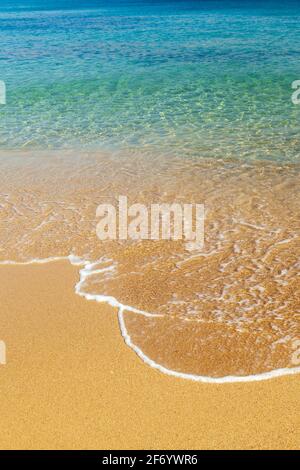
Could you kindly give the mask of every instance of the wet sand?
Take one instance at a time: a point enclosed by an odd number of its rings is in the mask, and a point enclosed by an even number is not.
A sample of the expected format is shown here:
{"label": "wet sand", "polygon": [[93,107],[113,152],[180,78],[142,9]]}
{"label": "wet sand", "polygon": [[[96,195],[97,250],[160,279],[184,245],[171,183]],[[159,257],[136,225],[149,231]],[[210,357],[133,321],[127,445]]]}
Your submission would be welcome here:
{"label": "wet sand", "polygon": [[[178,373],[213,378],[254,376],[295,367],[293,357],[299,337],[300,287],[298,272],[300,267],[299,220],[300,208],[299,185],[300,174],[298,165],[264,162],[243,163],[236,161],[195,158],[186,159],[173,156],[140,152],[126,153],[79,152],[70,150],[64,151],[38,151],[0,152],[0,234],[0,259],[22,261],[52,257],[65,257],[72,254],[92,265],[79,291],[94,297],[100,295],[112,296],[123,304],[146,312],[151,315],[124,315],[125,326],[134,343],[146,357],[163,367]],[[127,195],[129,204],[138,203],[148,208],[153,203],[205,204],[205,241],[203,250],[184,240],[99,240],[96,231],[99,219],[96,213],[98,204],[109,203],[115,207],[120,195]]]}
{"label": "wet sand", "polygon": [[299,449],[300,435],[300,375],[293,375],[267,381],[241,384],[202,384],[166,376],[147,366],[125,345],[120,333],[115,309],[74,295],[74,285],[78,278],[78,269],[67,262],[55,262],[50,264],[23,266],[0,266],[0,339],[7,343],[7,365],[0,365],[0,406],[1,424],[0,449],[135,449],[213,449],[217,448],[236,449]]}

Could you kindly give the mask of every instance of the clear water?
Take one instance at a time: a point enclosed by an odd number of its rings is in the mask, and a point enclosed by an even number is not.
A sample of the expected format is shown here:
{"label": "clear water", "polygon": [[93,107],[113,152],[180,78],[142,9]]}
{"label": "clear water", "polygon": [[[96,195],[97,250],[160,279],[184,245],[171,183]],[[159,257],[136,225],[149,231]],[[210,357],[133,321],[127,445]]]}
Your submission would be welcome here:
{"label": "clear water", "polygon": [[133,149],[183,156],[198,156],[220,158],[258,159],[297,162],[300,154],[300,107],[291,103],[291,82],[300,78],[300,4],[294,1],[279,2],[217,1],[101,1],[93,0],[83,1],[2,0],[0,8],[0,79],[5,80],[7,87],[7,106],[0,106],[0,147],[5,148],[72,148]]}

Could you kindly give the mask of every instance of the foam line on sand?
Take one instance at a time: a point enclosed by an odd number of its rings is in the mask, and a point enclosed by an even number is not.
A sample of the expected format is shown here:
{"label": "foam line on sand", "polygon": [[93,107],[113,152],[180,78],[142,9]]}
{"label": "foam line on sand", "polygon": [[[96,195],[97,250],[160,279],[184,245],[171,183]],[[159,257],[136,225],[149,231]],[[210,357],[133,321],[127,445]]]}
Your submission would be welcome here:
{"label": "foam line on sand", "polygon": [[167,375],[173,376],[182,379],[198,382],[217,384],[230,383],[247,382],[268,380],[278,377],[300,373],[300,367],[275,369],[275,370],[259,374],[244,376],[230,376],[218,377],[200,376],[176,371],[165,367],[157,363],[147,356],[138,346],[134,344],[126,328],[124,317],[124,312],[128,312],[149,317],[163,317],[163,315],[148,312],[123,304],[113,297],[100,294],[91,294],[83,291],[83,285],[87,277],[97,273],[106,272],[112,270],[108,267],[92,270],[97,266],[105,261],[103,258],[93,262],[85,260],[72,254],[68,256],[52,257],[41,259],[33,259],[22,261],[5,260],[0,262],[0,265],[19,265],[42,264],[59,261],[68,260],[73,266],[83,266],[79,271],[80,278],[75,287],[75,293],[85,299],[108,304],[113,307],[118,309],[118,316],[121,333],[125,342],[137,355],[145,364]]}

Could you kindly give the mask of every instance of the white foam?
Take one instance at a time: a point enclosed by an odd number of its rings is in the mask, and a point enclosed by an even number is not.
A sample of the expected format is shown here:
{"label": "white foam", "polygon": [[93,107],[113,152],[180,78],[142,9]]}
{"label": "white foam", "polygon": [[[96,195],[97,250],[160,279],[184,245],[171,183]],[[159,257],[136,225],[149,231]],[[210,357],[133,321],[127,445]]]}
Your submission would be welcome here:
{"label": "white foam", "polygon": [[25,261],[14,261],[8,260],[0,261],[0,265],[21,265],[40,264],[44,264],[57,261],[66,260],[70,259],[70,257],[48,257],[50,258],[40,259],[32,259]]}
{"label": "white foam", "polygon": [[67,256],[62,256],[43,258],[33,258],[25,261],[21,261],[7,260],[0,261],[0,265],[22,265],[41,264],[45,264],[58,261],[69,260],[72,265],[85,265],[86,261],[72,254]]}
{"label": "white foam", "polygon": [[[147,365],[167,375],[196,382],[209,383],[213,384],[236,383],[268,380],[273,378],[296,374],[300,373],[300,367],[286,368],[277,369],[264,373],[245,376],[232,376],[216,377],[202,376],[180,372],[167,368],[157,363],[146,355],[138,346],[133,343],[125,325],[124,316],[124,311],[142,315],[148,317],[163,317],[163,315],[151,313],[123,304],[113,297],[99,294],[91,294],[85,292],[81,289],[87,277],[95,273],[92,268],[102,263],[109,261],[102,258],[95,262],[86,261],[72,254],[64,257],[52,257],[41,259],[32,259],[20,262],[10,260],[0,261],[1,265],[19,265],[42,264],[63,260],[67,260],[73,265],[84,267],[79,271],[80,275],[80,280],[75,286],[75,293],[87,299],[108,304],[113,307],[118,308],[118,317],[121,332],[125,342]],[[96,270],[98,273],[110,271],[113,269],[104,268]]]}
{"label": "white foam", "polygon": [[268,380],[273,378],[300,373],[300,367],[278,369],[268,372],[256,375],[240,376],[233,376],[215,377],[202,376],[179,372],[165,367],[157,363],[144,354],[142,350],[132,342],[130,335],[128,333],[125,325],[123,313],[125,309],[120,309],[118,315],[121,332],[126,344],[135,351],[136,354],[147,364],[153,368],[158,370],[164,374],[183,379],[191,380],[196,382],[220,384],[227,383],[247,382]]}
{"label": "white foam", "polygon": [[149,317],[160,317],[163,315],[149,313],[121,303],[114,297],[100,294],[93,294],[85,292],[82,287],[87,278],[97,273],[102,273],[114,271],[114,266],[108,266],[101,269],[93,270],[93,267],[97,266],[102,263],[107,261],[106,259],[102,258],[97,261],[93,263],[89,262],[85,264],[83,269],[80,270],[80,278],[79,282],[75,286],[75,293],[89,300],[93,300],[99,302],[103,302],[107,303],[111,306],[120,309],[125,309],[134,313],[143,315]]}

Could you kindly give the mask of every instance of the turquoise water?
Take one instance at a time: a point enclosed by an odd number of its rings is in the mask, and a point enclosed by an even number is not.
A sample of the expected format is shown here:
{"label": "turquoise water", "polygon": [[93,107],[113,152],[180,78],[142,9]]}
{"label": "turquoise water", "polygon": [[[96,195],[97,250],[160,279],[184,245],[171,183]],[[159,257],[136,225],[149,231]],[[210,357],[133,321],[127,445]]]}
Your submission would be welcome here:
{"label": "turquoise water", "polygon": [[138,149],[151,152],[156,151],[183,156],[190,155],[217,158],[263,159],[295,162],[300,160],[300,107],[291,102],[291,83],[300,77],[300,3],[288,0],[283,6],[277,1],[262,2],[214,1],[81,1],[3,0],[0,7],[0,79],[7,83],[7,105],[0,108],[0,148],[70,148]]}

